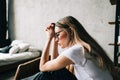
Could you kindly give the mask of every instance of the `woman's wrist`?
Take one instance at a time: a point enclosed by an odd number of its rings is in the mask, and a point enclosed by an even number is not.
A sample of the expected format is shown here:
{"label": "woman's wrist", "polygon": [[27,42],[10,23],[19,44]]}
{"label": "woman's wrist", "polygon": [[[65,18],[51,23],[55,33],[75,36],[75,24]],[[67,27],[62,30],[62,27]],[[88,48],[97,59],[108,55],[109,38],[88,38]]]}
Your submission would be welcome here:
{"label": "woman's wrist", "polygon": [[47,40],[50,41],[52,40],[52,37],[47,37]]}

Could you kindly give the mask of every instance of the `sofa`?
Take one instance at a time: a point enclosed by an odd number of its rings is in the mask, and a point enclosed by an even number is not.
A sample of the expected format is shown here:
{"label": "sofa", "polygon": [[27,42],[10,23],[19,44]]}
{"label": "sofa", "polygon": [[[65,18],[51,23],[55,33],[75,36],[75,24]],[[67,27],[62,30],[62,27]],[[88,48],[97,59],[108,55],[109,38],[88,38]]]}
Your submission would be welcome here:
{"label": "sofa", "polygon": [[37,48],[33,46],[28,43],[24,42],[20,40],[14,40],[11,44],[2,48],[0,48],[0,74],[3,72],[13,69],[17,68],[15,69],[17,69],[18,65],[26,62],[32,60],[41,56],[41,50],[40,50]]}

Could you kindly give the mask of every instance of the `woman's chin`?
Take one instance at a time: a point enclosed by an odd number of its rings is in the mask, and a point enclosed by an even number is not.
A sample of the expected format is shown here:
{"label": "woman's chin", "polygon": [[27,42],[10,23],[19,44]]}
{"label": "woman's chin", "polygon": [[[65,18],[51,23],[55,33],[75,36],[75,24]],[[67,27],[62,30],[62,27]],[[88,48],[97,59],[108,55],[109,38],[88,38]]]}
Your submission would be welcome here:
{"label": "woman's chin", "polygon": [[61,48],[65,48],[63,47],[61,46]]}
{"label": "woman's chin", "polygon": [[65,48],[67,47],[60,45],[59,46],[64,49]]}
{"label": "woman's chin", "polygon": [[63,43],[63,45],[59,43],[57,44],[62,48],[66,48],[67,46],[66,47]]}
{"label": "woman's chin", "polygon": [[62,48],[64,47],[60,44],[57,44]]}

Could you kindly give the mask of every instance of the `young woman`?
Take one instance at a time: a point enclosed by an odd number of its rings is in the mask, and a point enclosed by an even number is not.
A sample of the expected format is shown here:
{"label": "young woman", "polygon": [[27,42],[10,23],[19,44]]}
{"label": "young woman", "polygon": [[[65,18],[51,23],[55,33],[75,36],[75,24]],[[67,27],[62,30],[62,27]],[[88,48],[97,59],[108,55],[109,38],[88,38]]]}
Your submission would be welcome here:
{"label": "young woman", "polygon": [[[47,36],[47,40],[44,48],[42,54],[40,62],[40,67],[39,65],[40,71],[44,72],[49,71],[54,71],[59,70],[67,66],[72,64],[74,68],[74,74],[78,80],[113,80],[111,75],[109,71],[110,68],[108,67],[110,66],[109,63],[111,64],[110,60],[109,59],[106,55],[104,51],[96,42],[86,31],[80,23],[80,22],[73,17],[72,16],[68,16],[61,19],[56,23],[53,23],[46,28]],[[51,46],[52,40],[53,42],[53,49],[51,55],[51,59],[49,59],[49,51]],[[58,52],[58,46],[62,47],[60,48],[65,48],[65,50],[61,53]]]}
{"label": "young woman", "polygon": [[[105,52],[97,43],[87,32],[80,23],[80,22],[73,17],[72,16],[68,16],[61,19],[56,23],[52,23],[46,28],[47,36],[47,40],[44,48],[42,54],[40,61],[40,65],[39,67],[41,72],[33,76],[22,80],[113,80],[113,79],[110,72],[111,66],[113,65],[110,59],[107,57]],[[63,52],[59,53],[58,50],[58,46],[62,47],[60,48],[65,48],[65,50]],[[70,66],[69,70],[70,69],[71,69],[72,75],[71,75],[68,70],[67,72],[65,67]],[[51,52],[50,49],[52,42],[53,44],[52,54]],[[71,67],[73,66],[74,70],[74,73]],[[51,57],[50,55],[51,53]]]}

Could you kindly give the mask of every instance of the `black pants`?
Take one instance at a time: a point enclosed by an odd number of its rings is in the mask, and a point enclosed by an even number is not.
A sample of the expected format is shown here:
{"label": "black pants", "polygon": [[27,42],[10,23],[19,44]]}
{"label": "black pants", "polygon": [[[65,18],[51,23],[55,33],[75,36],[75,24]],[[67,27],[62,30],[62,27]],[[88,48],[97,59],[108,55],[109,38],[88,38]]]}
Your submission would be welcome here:
{"label": "black pants", "polygon": [[50,72],[40,72],[34,75],[27,78],[21,79],[24,80],[76,80],[78,79],[74,76],[76,75],[74,75],[65,68],[62,69]]}

